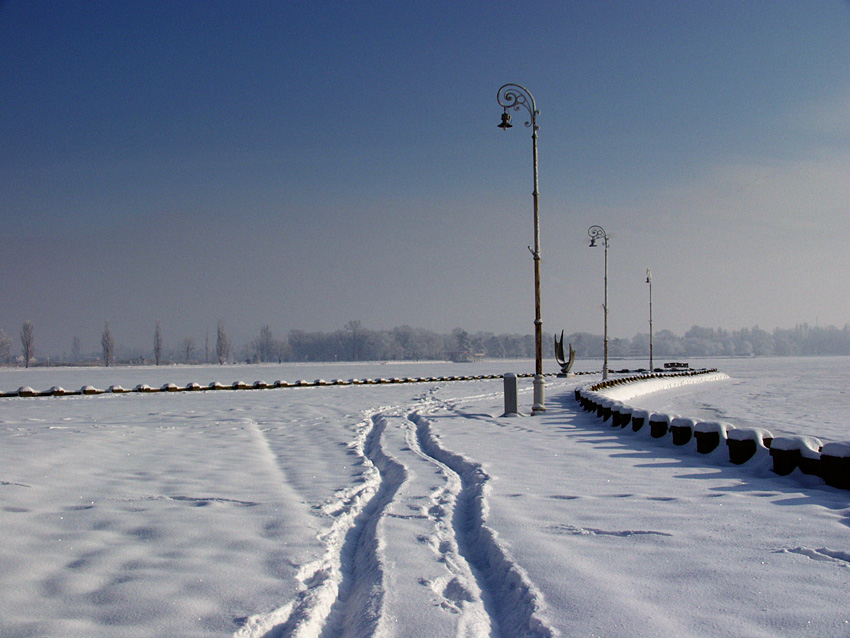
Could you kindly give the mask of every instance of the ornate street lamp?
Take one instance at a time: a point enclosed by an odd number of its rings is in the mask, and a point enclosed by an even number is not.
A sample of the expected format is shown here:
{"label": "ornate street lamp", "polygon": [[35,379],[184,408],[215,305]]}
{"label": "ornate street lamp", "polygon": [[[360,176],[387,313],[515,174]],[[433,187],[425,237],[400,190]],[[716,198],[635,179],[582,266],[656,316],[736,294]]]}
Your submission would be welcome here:
{"label": "ornate street lamp", "polygon": [[499,127],[505,130],[512,127],[509,109],[518,110],[522,107],[528,111],[531,120],[525,126],[532,128],[533,168],[533,199],[534,247],[528,247],[533,257],[534,269],[535,313],[535,369],[532,414],[545,412],[545,385],[542,367],[542,328],[540,282],[540,241],[538,195],[538,165],[536,117],[539,113],[532,95],[525,87],[517,84],[505,84],[498,90],[497,97],[498,102],[504,109]]}
{"label": "ornate street lamp", "polygon": [[646,274],[646,282],[649,286],[649,354],[650,358],[649,360],[650,372],[654,371],[653,358],[653,331],[652,308],[652,279],[651,270],[647,267]]}
{"label": "ornate street lamp", "polygon": [[588,247],[595,247],[597,238],[604,240],[604,302],[603,306],[604,324],[604,355],[602,376],[603,380],[607,380],[608,376],[608,245],[609,237],[603,228],[598,225],[593,225],[588,230],[588,234],[591,240]]}

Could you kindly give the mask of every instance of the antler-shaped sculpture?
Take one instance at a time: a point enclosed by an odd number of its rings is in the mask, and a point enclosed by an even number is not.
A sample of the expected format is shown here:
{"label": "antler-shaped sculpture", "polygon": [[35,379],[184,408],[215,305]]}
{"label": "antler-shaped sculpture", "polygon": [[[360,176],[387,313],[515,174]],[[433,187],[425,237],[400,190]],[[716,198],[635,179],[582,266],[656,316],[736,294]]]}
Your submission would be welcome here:
{"label": "antler-shaped sculpture", "polygon": [[575,361],[575,351],[570,342],[569,347],[569,358],[565,357],[564,346],[564,331],[562,330],[559,341],[557,334],[554,338],[555,344],[555,353],[556,359],[561,368],[561,372],[558,376],[568,376]]}

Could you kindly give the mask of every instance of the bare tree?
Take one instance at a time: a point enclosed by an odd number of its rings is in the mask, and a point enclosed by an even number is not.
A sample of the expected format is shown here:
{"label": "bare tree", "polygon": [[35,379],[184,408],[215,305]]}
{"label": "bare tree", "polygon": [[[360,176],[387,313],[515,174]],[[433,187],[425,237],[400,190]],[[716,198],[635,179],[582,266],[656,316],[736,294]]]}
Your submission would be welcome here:
{"label": "bare tree", "polygon": [[183,347],[185,358],[186,363],[189,363],[191,361],[192,355],[195,349],[195,345],[194,340],[190,337],[186,337],[183,343]]}
{"label": "bare tree", "polygon": [[28,368],[30,360],[34,357],[34,348],[33,325],[31,321],[26,321],[23,325],[21,331],[21,340],[23,348],[23,353],[25,361],[25,367]]}
{"label": "bare tree", "polygon": [[277,340],[274,344],[274,351],[277,363],[281,363],[285,360],[290,356],[290,348],[288,342],[285,340]]}
{"label": "bare tree", "polygon": [[269,326],[266,325],[261,328],[259,337],[252,342],[252,347],[256,357],[261,362],[274,361],[277,357],[276,344]]}
{"label": "bare tree", "polygon": [[217,330],[216,352],[220,365],[222,365],[228,360],[230,349],[230,344],[223,325],[219,320]]}
{"label": "bare tree", "polygon": [[0,359],[2,359],[9,363],[11,356],[11,338],[2,330],[0,330]]}
{"label": "bare tree", "polygon": [[359,361],[361,335],[361,322],[352,320],[346,325],[346,330],[350,332],[350,336],[348,340],[349,359],[353,361]]}
{"label": "bare tree", "polygon": [[161,362],[163,344],[162,333],[159,321],[157,320],[155,325],[154,346],[154,353],[155,363],[158,367]]}
{"label": "bare tree", "polygon": [[210,353],[209,334],[209,330],[207,327],[205,338],[205,363],[208,364],[210,360]]}
{"label": "bare tree", "polygon": [[81,348],[81,342],[78,336],[74,336],[72,342],[71,354],[73,362],[78,362],[82,359]]}
{"label": "bare tree", "polygon": [[101,341],[104,363],[107,368],[114,361],[114,341],[111,332],[109,321],[106,321],[104,330]]}

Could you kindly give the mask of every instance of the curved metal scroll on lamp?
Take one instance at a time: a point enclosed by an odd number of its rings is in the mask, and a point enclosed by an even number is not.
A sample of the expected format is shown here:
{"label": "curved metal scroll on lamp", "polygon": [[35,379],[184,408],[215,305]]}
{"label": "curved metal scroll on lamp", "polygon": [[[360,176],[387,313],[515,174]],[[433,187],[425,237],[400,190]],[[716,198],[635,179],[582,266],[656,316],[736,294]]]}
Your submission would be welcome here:
{"label": "curved metal scroll on lamp", "polygon": [[557,334],[554,338],[555,344],[555,353],[556,359],[561,369],[559,376],[567,376],[570,372],[575,361],[575,351],[570,342],[569,347],[569,358],[565,357],[564,344],[564,331],[562,330],[559,341]]}

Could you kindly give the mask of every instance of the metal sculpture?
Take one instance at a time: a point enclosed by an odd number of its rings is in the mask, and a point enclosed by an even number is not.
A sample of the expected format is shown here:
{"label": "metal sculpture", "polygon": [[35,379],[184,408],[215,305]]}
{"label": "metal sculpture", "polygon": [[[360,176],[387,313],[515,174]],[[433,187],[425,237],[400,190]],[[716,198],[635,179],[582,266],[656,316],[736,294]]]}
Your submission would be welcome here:
{"label": "metal sculpture", "polygon": [[561,376],[565,377],[569,375],[575,361],[575,357],[576,353],[571,344],[569,344],[569,356],[565,357],[564,344],[564,331],[562,330],[559,341],[557,334],[554,338],[555,344],[555,354],[556,360],[561,368],[561,373],[557,376]]}

